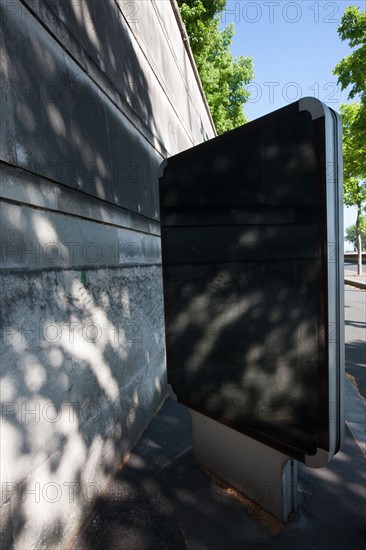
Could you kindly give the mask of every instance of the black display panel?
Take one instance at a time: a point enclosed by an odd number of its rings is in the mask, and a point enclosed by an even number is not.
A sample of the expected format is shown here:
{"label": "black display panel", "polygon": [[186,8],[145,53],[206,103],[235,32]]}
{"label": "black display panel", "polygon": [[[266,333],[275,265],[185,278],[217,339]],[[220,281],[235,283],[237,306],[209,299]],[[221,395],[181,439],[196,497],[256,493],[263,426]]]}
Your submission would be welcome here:
{"label": "black display panel", "polygon": [[342,436],[342,399],[343,335],[341,294],[342,290],[341,167],[339,120],[336,114],[316,99],[305,98],[294,104],[168,159],[160,183],[160,197],[168,380],[181,403],[311,465],[321,465],[338,450]]}

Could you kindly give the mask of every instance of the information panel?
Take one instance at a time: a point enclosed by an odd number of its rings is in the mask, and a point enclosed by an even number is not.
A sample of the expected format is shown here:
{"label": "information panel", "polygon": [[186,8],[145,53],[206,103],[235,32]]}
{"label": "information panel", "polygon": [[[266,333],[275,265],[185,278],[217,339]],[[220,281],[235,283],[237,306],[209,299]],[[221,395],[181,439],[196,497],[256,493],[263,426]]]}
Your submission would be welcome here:
{"label": "information panel", "polygon": [[168,159],[160,183],[160,198],[168,380],[181,403],[312,466],[322,466],[338,450],[343,436],[342,384],[344,363],[342,184],[340,121],[337,114],[316,99],[305,98],[291,105]]}

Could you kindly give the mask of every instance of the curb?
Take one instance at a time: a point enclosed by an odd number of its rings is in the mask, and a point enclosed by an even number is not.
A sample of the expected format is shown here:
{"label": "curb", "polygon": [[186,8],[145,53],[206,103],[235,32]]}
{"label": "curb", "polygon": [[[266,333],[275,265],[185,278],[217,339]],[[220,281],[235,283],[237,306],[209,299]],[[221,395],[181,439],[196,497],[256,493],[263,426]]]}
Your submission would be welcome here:
{"label": "curb", "polygon": [[345,278],[344,283],[348,285],[353,286],[360,289],[365,290],[366,290],[366,283],[364,283],[360,282]]}

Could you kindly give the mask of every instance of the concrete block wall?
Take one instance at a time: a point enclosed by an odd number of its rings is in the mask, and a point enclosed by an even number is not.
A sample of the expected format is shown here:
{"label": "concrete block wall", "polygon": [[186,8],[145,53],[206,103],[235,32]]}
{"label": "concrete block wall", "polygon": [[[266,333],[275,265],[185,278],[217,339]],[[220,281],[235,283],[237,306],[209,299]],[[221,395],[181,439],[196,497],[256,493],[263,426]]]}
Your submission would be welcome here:
{"label": "concrete block wall", "polygon": [[0,109],[1,285],[1,500],[0,504],[1,540],[4,548],[63,548],[77,530],[91,506],[165,397],[166,387],[158,191],[159,166],[164,158],[216,135],[174,1],[166,0],[125,1],[121,0],[14,0],[0,3],[1,93]]}

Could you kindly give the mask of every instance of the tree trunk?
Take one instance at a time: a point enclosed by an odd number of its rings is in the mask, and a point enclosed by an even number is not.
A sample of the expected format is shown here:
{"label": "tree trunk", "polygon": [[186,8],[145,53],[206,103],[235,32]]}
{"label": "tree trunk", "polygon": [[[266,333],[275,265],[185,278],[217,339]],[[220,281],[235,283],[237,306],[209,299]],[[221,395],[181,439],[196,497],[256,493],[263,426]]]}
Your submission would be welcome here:
{"label": "tree trunk", "polygon": [[360,225],[362,212],[361,208],[361,204],[357,204],[357,209],[356,230],[356,235],[357,253],[358,257],[357,264],[357,272],[358,276],[361,276],[363,272],[362,271],[362,241],[361,230]]}

